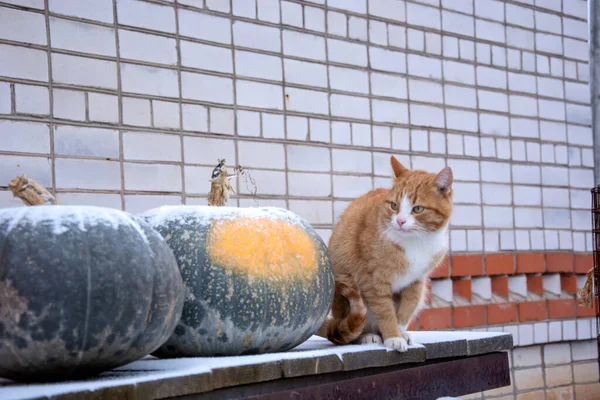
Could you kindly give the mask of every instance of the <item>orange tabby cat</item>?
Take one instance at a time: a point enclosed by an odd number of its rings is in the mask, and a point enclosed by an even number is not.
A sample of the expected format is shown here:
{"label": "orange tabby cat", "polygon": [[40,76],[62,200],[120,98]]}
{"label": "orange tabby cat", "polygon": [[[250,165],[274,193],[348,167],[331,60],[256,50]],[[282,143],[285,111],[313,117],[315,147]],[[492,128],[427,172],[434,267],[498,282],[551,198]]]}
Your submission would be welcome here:
{"label": "orange tabby cat", "polygon": [[406,328],[424,299],[426,287],[425,280],[430,272],[440,264],[447,251],[447,229],[452,209],[452,171],[448,166],[436,175],[419,170],[408,170],[392,155],[391,164],[394,175],[394,183],[392,189],[376,189],[354,200],[344,212],[334,230],[329,243],[329,251],[335,272],[336,290],[330,317],[319,330],[318,334],[337,344],[362,343],[382,343],[386,346],[404,352],[412,340]]}

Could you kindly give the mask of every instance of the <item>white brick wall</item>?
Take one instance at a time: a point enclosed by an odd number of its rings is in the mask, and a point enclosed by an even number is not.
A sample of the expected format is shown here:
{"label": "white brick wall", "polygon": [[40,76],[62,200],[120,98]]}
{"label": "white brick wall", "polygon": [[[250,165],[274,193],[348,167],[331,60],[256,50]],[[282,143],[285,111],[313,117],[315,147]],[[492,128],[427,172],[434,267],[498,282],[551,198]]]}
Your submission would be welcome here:
{"label": "white brick wall", "polygon": [[[53,17],[49,19],[52,46],[58,49],[62,49],[85,53],[90,53],[115,57],[116,53],[115,36],[114,29],[95,25],[87,23],[71,21]],[[13,21],[19,21],[18,18]]]}
{"label": "white brick wall", "polygon": [[[232,40],[231,29],[231,21],[225,18],[217,17],[212,15],[208,15],[189,10],[178,9],[179,27],[179,31],[180,35],[201,39],[213,42],[230,44]],[[242,36],[248,25],[234,27],[234,36]],[[242,45],[242,41],[236,43]]]}
{"label": "white brick wall", "polygon": [[[48,0],[48,18],[42,1],[0,1],[0,124],[7,140],[0,140],[0,195],[7,191],[7,181],[23,171],[58,192],[61,202],[104,204],[138,211],[161,204],[201,204],[208,188],[207,178],[218,157],[254,170],[260,205],[278,204],[308,217],[325,236],[346,202],[375,186],[389,185],[389,154],[414,167],[436,170],[447,164],[453,168],[456,182],[456,210],[451,246],[454,251],[482,251],[485,236],[485,251],[518,248],[590,250],[584,235],[593,162],[585,14],[582,0],[523,1],[479,0],[473,2],[447,1],[328,0],[308,3],[294,0],[179,1],[181,8],[169,1],[121,0]],[[256,205],[241,183],[231,204]],[[14,204],[9,196],[1,195],[0,205]],[[486,230],[459,230],[467,226]],[[84,179],[87,173],[98,179]]]}
{"label": "white brick wall", "polygon": [[55,126],[54,133],[54,148],[55,154],[63,156],[97,157],[115,159],[119,159],[119,132],[116,130],[99,128],[77,127],[65,125]]}

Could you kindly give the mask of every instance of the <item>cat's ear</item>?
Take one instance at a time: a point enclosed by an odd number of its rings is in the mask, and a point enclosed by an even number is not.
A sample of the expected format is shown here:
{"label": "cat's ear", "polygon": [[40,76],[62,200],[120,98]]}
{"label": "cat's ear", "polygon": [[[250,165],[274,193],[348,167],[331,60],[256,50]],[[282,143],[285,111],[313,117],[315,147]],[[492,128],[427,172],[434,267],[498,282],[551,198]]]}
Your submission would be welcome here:
{"label": "cat's ear", "polygon": [[398,178],[402,175],[408,171],[408,169],[403,166],[393,155],[390,160],[392,168],[394,175],[395,178]]}
{"label": "cat's ear", "polygon": [[438,173],[435,179],[435,183],[439,191],[443,194],[447,194],[450,190],[452,185],[453,179],[453,175],[452,171],[450,167],[445,167]]}

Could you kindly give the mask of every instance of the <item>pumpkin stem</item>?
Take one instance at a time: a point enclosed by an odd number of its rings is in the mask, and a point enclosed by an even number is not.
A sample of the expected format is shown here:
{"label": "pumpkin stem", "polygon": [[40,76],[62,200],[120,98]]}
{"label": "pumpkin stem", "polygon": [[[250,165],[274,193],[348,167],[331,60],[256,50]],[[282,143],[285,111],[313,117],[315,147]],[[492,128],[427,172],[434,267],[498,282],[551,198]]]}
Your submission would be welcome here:
{"label": "pumpkin stem", "polygon": [[226,159],[219,159],[217,165],[213,170],[210,182],[211,182],[211,188],[208,197],[208,206],[225,206],[229,197],[229,190],[233,191],[233,189],[229,182],[227,169],[225,165]]}
{"label": "pumpkin stem", "polygon": [[34,180],[29,178],[25,175],[20,175],[10,182],[9,187],[14,197],[20,198],[24,204],[29,206],[57,204],[55,197],[46,189],[40,185]]}
{"label": "pumpkin stem", "polygon": [[[230,182],[233,179],[239,177],[243,177],[248,190],[254,197],[256,196],[257,188],[254,180],[248,171],[240,166],[234,168],[233,174],[229,175],[225,165],[226,161],[225,159],[218,159],[218,164],[213,170],[212,175],[210,180],[211,184],[211,188],[208,197],[208,206],[225,206],[229,198],[229,192],[235,192]],[[248,186],[251,185],[252,189]]]}

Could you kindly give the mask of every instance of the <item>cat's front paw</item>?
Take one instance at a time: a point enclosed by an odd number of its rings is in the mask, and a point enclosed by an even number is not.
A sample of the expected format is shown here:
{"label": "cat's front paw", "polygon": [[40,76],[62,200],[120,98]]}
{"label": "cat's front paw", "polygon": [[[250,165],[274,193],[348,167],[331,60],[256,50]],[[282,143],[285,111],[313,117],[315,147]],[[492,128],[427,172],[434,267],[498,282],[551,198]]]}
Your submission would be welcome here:
{"label": "cat's front paw", "polygon": [[414,344],[414,340],[412,336],[409,332],[405,331],[402,331],[404,332],[401,332],[402,337],[407,341],[408,345],[412,345]]}
{"label": "cat's front paw", "polygon": [[370,333],[364,333],[366,334],[361,334],[361,336],[354,342],[357,344],[382,344],[383,342],[382,338],[378,334]]}
{"label": "cat's front paw", "polygon": [[400,352],[406,352],[408,348],[408,344],[406,339],[402,337],[391,337],[393,338],[389,338],[384,341],[384,346],[390,348],[394,349]]}

